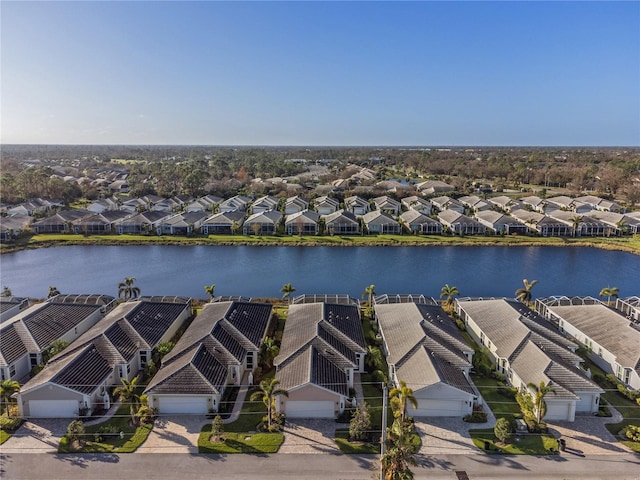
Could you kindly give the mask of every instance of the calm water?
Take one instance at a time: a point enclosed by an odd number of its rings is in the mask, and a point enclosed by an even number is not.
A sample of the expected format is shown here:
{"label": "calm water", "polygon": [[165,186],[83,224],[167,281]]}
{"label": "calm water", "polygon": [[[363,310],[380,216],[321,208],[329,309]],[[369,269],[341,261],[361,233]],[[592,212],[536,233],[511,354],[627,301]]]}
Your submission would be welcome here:
{"label": "calm water", "polygon": [[589,248],[517,247],[347,247],[155,246],[69,246],[24,251],[0,256],[0,282],[18,296],[45,297],[51,284],[64,293],[97,293],[117,295],[117,284],[127,276],[133,276],[143,295],[172,295],[206,297],[204,285],[216,283],[216,295],[279,296],[283,284],[292,283],[298,293],[346,293],[359,298],[367,285],[375,284],[377,293],[420,293],[437,297],[443,284],[456,285],[463,296],[513,296],[516,289],[521,287],[523,278],[540,280],[533,290],[534,296],[563,295],[597,295],[604,286],[618,286],[621,296],[640,295],[640,255]]}

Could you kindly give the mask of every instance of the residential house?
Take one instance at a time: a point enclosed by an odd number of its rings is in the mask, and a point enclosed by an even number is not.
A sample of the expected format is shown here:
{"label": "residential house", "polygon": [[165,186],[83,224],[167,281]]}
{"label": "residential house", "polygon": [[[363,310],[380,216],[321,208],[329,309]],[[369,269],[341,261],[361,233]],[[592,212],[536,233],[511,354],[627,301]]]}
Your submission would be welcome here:
{"label": "residential house", "polygon": [[504,195],[502,196],[492,197],[488,199],[488,202],[497,208],[504,212],[509,212],[513,209],[518,208],[523,208],[523,204],[516,199]]}
{"label": "residential house", "polygon": [[546,420],[574,421],[576,413],[594,413],[598,411],[600,394],[605,393],[598,385],[594,383],[580,367],[581,357],[574,353],[578,346],[561,335],[536,314],[524,305],[514,300],[502,299],[477,300],[467,299],[457,299],[455,308],[467,331],[477,344],[484,347],[499,372],[505,375],[511,385],[519,389],[528,390],[533,396],[536,392],[530,385],[538,386],[541,382],[555,390],[546,395],[545,400],[547,407]]}
{"label": "residential house", "polygon": [[426,215],[430,214],[432,210],[432,206],[431,202],[427,200],[417,196],[410,196],[402,199],[401,202],[402,206],[409,210],[415,210]]}
{"label": "residential house", "polygon": [[344,199],[345,210],[352,213],[357,216],[364,215],[369,212],[370,208],[369,202],[363,198],[358,196],[351,196]]}
{"label": "residential house", "polygon": [[401,193],[403,194],[413,189],[412,185],[395,180],[384,180],[376,183],[375,188],[379,190],[383,190],[384,192],[389,193],[396,194]]}
{"label": "residential house", "polygon": [[39,198],[35,198],[28,201],[7,209],[8,216],[19,215],[26,215],[31,216],[38,215],[42,215],[56,208],[64,206],[62,202]]}
{"label": "residential house", "polygon": [[28,298],[17,297],[11,296],[2,296],[0,299],[0,323],[5,321],[16,315],[21,311],[26,308],[30,304]]}
{"label": "residential house", "polygon": [[628,319],[633,320],[640,323],[640,297],[636,296],[632,296],[628,297],[622,298],[617,298],[615,308],[623,313]]}
{"label": "residential house", "polygon": [[546,214],[544,213],[550,212],[559,208],[554,204],[549,204],[546,200],[541,198],[537,196],[529,196],[518,199],[524,208],[532,210],[541,214]]}
{"label": "residential house", "polygon": [[235,211],[217,213],[204,220],[201,225],[201,232],[206,235],[215,234],[233,234],[242,227],[245,215],[245,212],[241,210],[233,210]]}
{"label": "residential house", "polygon": [[23,386],[18,396],[18,405],[21,416],[65,418],[90,415],[94,412],[109,408],[111,401],[109,392],[113,387],[121,385],[121,379],[132,380],[151,361],[152,352],[159,345],[171,339],[191,313],[191,300],[177,298],[164,301],[143,298],[120,304],[62,352],[51,359],[41,372]]}
{"label": "residential house", "polygon": [[526,234],[528,231],[528,227],[523,223],[511,216],[492,210],[476,212],[475,217],[479,222],[497,233],[503,233],[508,235],[515,234]]}
{"label": "residential house", "polygon": [[197,199],[186,206],[186,212],[199,211],[207,211],[212,212],[223,200],[222,198],[212,195],[207,195]]}
{"label": "residential house", "polygon": [[451,233],[460,235],[464,234],[466,235],[485,234],[486,230],[486,226],[465,215],[453,210],[443,210],[438,213],[438,218],[443,225],[448,228]]}
{"label": "residential house", "polygon": [[469,377],[474,350],[464,340],[457,326],[445,313],[440,306],[414,303],[394,303],[375,305],[375,313],[389,370],[389,378],[397,387],[403,380],[412,391],[417,403],[417,408],[408,404],[408,415],[416,417],[430,416],[447,417],[462,417],[473,412],[473,406],[479,403],[481,398]]}
{"label": "residential house", "polygon": [[546,200],[547,203],[556,206],[560,210],[569,212],[573,212],[578,214],[587,213],[591,211],[592,207],[589,205],[567,196],[558,196],[554,197],[548,198]]}
{"label": "residential house", "polygon": [[218,207],[219,211],[223,213],[231,211],[236,210],[246,211],[247,207],[251,200],[249,197],[244,196],[240,195],[237,195],[220,203]]}
{"label": "residential house", "polygon": [[605,223],[595,218],[569,211],[561,210],[556,210],[548,214],[548,216],[563,223],[571,228],[573,236],[603,236],[608,233],[611,234],[612,228]]}
{"label": "residential house", "polygon": [[120,206],[120,210],[126,211],[130,213],[139,213],[148,210],[148,206],[146,202],[140,198],[133,198],[123,202]]}
{"label": "residential house", "polygon": [[288,397],[280,396],[276,401],[277,409],[285,413],[288,418],[333,418],[343,412],[350,394],[349,390],[355,387],[355,373],[364,371],[364,362],[367,349],[361,324],[359,308],[355,305],[320,303],[291,304],[285,325],[279,354],[274,361],[276,368],[275,377],[280,381],[280,387],[288,391]]}
{"label": "residential house", "polygon": [[277,210],[279,203],[279,198],[271,195],[267,195],[259,198],[254,201],[251,206],[251,213],[254,214],[266,212],[266,211]]}
{"label": "residential house", "polygon": [[577,197],[575,200],[589,205],[594,210],[610,212],[621,213],[623,210],[621,206],[614,201],[603,199],[603,198],[591,195]]}
{"label": "residential house", "polygon": [[594,210],[586,215],[608,225],[610,228],[609,234],[621,235],[622,234],[635,234],[640,233],[640,218],[635,218],[625,214],[607,211],[600,211]]}
{"label": "residential house", "polygon": [[128,193],[130,189],[130,186],[126,180],[117,180],[113,182],[112,182],[107,186],[108,190],[114,193]]}
{"label": "residential house", "polygon": [[188,235],[200,231],[203,221],[207,218],[208,212],[186,212],[167,217],[164,218],[157,226],[157,235]]}
{"label": "residential house", "polygon": [[331,197],[327,196],[321,196],[314,199],[313,203],[313,207],[318,214],[323,215],[329,215],[336,212],[340,207],[339,202],[335,199]]}
{"label": "residential house", "polygon": [[92,234],[108,234],[114,232],[117,224],[130,216],[129,212],[114,210],[116,211],[106,210],[101,213],[90,215],[79,219],[73,222],[73,232],[77,234],[83,234],[87,235]]}
{"label": "residential house", "polygon": [[490,210],[494,208],[494,205],[483,199],[475,195],[468,196],[459,197],[458,201],[466,207],[472,212],[477,212]]}
{"label": "residential house", "polygon": [[318,213],[310,210],[305,210],[300,212],[294,213],[286,216],[284,222],[286,234],[293,235],[295,234],[300,235],[316,235],[318,232],[318,224],[320,217]]}
{"label": "residential house", "polygon": [[284,209],[284,214],[289,215],[301,212],[309,208],[309,202],[305,199],[301,197],[296,195],[297,196],[290,197],[286,199]]}
{"label": "residential house", "polygon": [[369,212],[361,217],[364,226],[369,234],[401,234],[401,226],[392,216],[385,212],[380,210],[375,210]]}
{"label": "residential house", "polygon": [[33,223],[32,227],[36,234],[54,233],[68,233],[72,231],[72,223],[91,214],[86,210],[62,210],[51,216],[39,221]]}
{"label": "residential house", "polygon": [[399,220],[403,224],[412,232],[426,234],[442,234],[442,224],[417,210],[410,209],[400,215]]}
{"label": "residential house", "polygon": [[562,333],[566,334],[588,348],[590,357],[597,365],[608,373],[614,374],[618,380],[636,390],[640,390],[640,327],[620,312],[608,307],[596,299],[588,297],[584,298],[549,297],[536,300],[538,308]]}
{"label": "residential house", "polygon": [[221,399],[227,386],[251,383],[252,372],[258,364],[258,355],[271,319],[272,305],[264,303],[254,303],[242,301],[225,301],[206,304],[171,351],[162,359],[162,366],[143,392],[148,395],[150,405],[158,410],[159,414],[205,414],[218,411]]}
{"label": "residential house", "polygon": [[16,215],[4,217],[0,217],[0,242],[6,242],[14,240],[26,230],[28,229],[34,218],[30,216],[21,214],[16,214]]}
{"label": "residential house", "polygon": [[360,233],[360,225],[358,220],[353,213],[343,210],[339,210],[335,212],[327,215],[321,216],[325,223],[325,232],[331,235],[351,235]]}
{"label": "residential house", "polygon": [[100,214],[107,211],[119,210],[119,203],[117,199],[112,197],[106,197],[108,198],[100,199],[96,200],[90,204],[87,208],[87,210],[93,213]]}
{"label": "residential house", "polygon": [[99,321],[105,311],[113,306],[115,298],[106,296],[90,296],[99,299],[93,303],[85,303],[86,297],[74,303],[61,301],[56,297],[23,309],[0,325],[0,379],[5,380],[9,379],[20,380],[28,376],[32,368],[43,363],[43,354],[55,340],[62,340],[71,343]]}
{"label": "residential house", "polygon": [[427,180],[427,181],[416,184],[416,189],[424,195],[430,195],[449,192],[455,190],[454,187],[444,182],[436,180]]}
{"label": "residential house", "polygon": [[396,216],[401,212],[401,203],[387,196],[382,196],[371,199],[376,208],[376,209],[391,215]]}
{"label": "residential house", "polygon": [[243,234],[246,235],[252,234],[259,235],[273,235],[278,231],[278,227],[282,221],[283,217],[282,213],[276,210],[271,210],[265,212],[253,214],[246,219],[243,225]]}
{"label": "residential house", "polygon": [[457,200],[454,199],[447,196],[443,196],[439,197],[433,198],[431,200],[433,206],[437,211],[452,210],[462,214],[465,212],[465,206]]}
{"label": "residential house", "polygon": [[544,214],[523,209],[515,209],[511,211],[511,216],[528,226],[532,230],[544,237],[551,236],[570,236],[572,232],[572,228],[565,223]]}
{"label": "residential house", "polygon": [[116,232],[119,234],[138,234],[155,233],[159,224],[171,215],[170,213],[162,211],[145,211],[132,216],[131,216],[119,222],[116,227]]}

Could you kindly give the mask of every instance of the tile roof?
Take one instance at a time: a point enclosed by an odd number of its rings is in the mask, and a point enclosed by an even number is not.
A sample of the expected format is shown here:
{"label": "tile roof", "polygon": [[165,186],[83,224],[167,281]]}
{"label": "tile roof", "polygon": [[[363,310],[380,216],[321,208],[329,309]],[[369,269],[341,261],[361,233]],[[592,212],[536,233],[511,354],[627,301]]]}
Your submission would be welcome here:
{"label": "tile roof", "polygon": [[113,371],[113,367],[100,353],[94,346],[88,345],[63,369],[51,379],[52,382],[85,394],[91,394]]}

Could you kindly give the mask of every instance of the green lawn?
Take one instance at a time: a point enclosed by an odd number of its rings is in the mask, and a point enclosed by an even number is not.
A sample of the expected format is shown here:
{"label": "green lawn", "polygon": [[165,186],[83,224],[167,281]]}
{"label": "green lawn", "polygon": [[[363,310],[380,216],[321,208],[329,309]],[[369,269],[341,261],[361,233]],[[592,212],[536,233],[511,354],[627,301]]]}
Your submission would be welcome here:
{"label": "green lawn", "polygon": [[354,442],[349,442],[349,432],[348,428],[342,428],[340,429],[336,429],[335,436],[335,441],[342,454],[380,454],[380,443]]}
{"label": "green lawn", "polygon": [[511,420],[517,415],[521,413],[518,405],[514,398],[503,395],[498,391],[498,387],[505,387],[503,383],[495,379],[488,377],[479,377],[472,374],[472,379],[489,407],[497,418],[506,417]]}
{"label": "green lawn", "polygon": [[[133,453],[147,438],[152,429],[152,425],[129,426],[129,422],[130,418],[128,405],[121,405],[114,416],[110,419],[100,424],[86,427],[86,432],[85,441],[82,447],[78,452],[87,453]],[[94,433],[98,433],[100,427],[106,425],[114,425],[118,432],[123,432],[122,439],[119,433],[113,434],[102,434],[104,438],[101,442],[94,442]],[[71,451],[68,439],[65,435],[61,440],[58,449],[59,453],[68,453]]]}
{"label": "green lawn", "polygon": [[1,445],[7,441],[11,436],[11,434],[2,430],[0,430],[0,445]]}
{"label": "green lawn", "polygon": [[489,453],[498,453],[522,455],[549,455],[551,447],[557,451],[558,446],[557,441],[554,437],[550,435],[528,434],[514,435],[510,444],[506,445],[500,444],[496,445],[497,439],[495,438],[493,429],[471,429],[470,434],[475,446],[482,450],[485,448],[485,442],[489,442],[491,451]]}
{"label": "green lawn", "polygon": [[266,414],[266,408],[264,404],[261,400],[254,401],[250,401],[250,397],[252,392],[257,390],[257,387],[252,387],[249,391],[244,401],[242,409],[238,419],[232,423],[224,425],[225,432],[236,432],[240,433],[247,432],[251,432],[255,431],[258,425]]}
{"label": "green lawn", "polygon": [[198,439],[198,453],[218,454],[222,453],[226,454],[245,453],[251,454],[260,453],[265,454],[272,453],[276,453],[284,441],[284,435],[281,433],[242,433],[225,431],[222,435],[224,438],[224,442],[214,443],[210,442],[211,430],[211,424],[207,424],[202,429]]}

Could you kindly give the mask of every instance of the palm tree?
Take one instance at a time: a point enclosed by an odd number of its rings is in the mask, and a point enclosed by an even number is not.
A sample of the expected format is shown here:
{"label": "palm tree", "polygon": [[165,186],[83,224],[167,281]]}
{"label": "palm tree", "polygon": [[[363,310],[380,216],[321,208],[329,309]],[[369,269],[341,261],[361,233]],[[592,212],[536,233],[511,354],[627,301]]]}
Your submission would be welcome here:
{"label": "palm tree", "polygon": [[290,301],[290,297],[292,293],[296,290],[292,285],[291,283],[287,283],[281,288],[281,292],[283,292],[283,296],[282,298]]}
{"label": "palm tree", "polygon": [[371,284],[372,285],[367,286],[364,291],[362,295],[362,298],[367,298],[368,306],[371,307],[372,305],[373,298],[375,295],[375,285]]}
{"label": "palm tree", "polygon": [[115,388],[113,392],[114,396],[118,397],[118,401],[125,403],[130,403],[131,424],[136,424],[136,419],[135,415],[137,410],[137,407],[140,402],[140,396],[136,393],[138,377],[134,377],[130,382],[125,378],[121,378],[122,385]]}
{"label": "palm tree", "polygon": [[216,285],[215,284],[211,284],[204,287],[205,292],[210,295],[212,301],[214,298],[214,293]]}
{"label": "palm tree", "polygon": [[48,294],[47,298],[49,299],[55,296],[60,294],[60,291],[54,286],[49,286]]}
{"label": "palm tree", "polygon": [[416,410],[418,406],[418,402],[413,393],[413,390],[407,386],[405,380],[400,380],[400,386],[392,388],[389,392],[391,406],[394,411],[394,416],[399,417],[404,424],[408,401]]}
{"label": "palm tree", "polygon": [[4,286],[2,292],[2,296],[5,297],[10,297],[12,296],[12,292],[10,288],[6,286]]}
{"label": "palm tree", "polygon": [[523,279],[524,288],[520,288],[515,291],[516,299],[528,305],[530,304],[532,297],[531,291],[534,286],[538,283],[538,280],[534,280],[530,282],[526,279]]}
{"label": "palm tree", "polygon": [[569,218],[570,219],[568,220],[572,222],[573,235],[575,238],[579,226],[582,221],[582,217],[578,215],[575,215]]}
{"label": "palm tree", "polygon": [[232,233],[232,234],[236,234],[240,228],[240,224],[238,221],[234,220],[234,222],[233,220],[230,228]]}
{"label": "palm tree", "polygon": [[136,281],[135,277],[126,277],[124,281],[118,284],[118,298],[124,297],[124,301],[137,298],[140,294],[140,288],[132,284]]}
{"label": "palm tree", "polygon": [[280,382],[275,378],[271,378],[260,381],[260,390],[253,392],[249,400],[253,401],[262,400],[267,409],[268,426],[269,430],[271,427],[273,412],[275,409],[275,401],[277,396],[282,395],[288,397],[288,390],[277,388]]}
{"label": "palm tree", "polygon": [[275,357],[279,354],[279,348],[274,339],[268,336],[263,342],[262,348],[264,361],[270,369],[273,365],[273,361]]}
{"label": "palm tree", "polygon": [[417,464],[414,456],[416,452],[416,447],[411,442],[413,431],[402,422],[396,420],[388,430],[388,446],[381,460],[382,464],[382,478],[385,480],[408,480],[413,479],[413,473],[408,467]]}
{"label": "palm tree", "polygon": [[12,400],[12,395],[20,391],[20,385],[18,381],[9,379],[3,381],[0,385],[0,397],[6,404],[6,413],[9,418],[11,415],[10,408],[10,404]]}
{"label": "palm tree", "polygon": [[526,385],[532,389],[535,393],[533,401],[536,412],[536,417],[537,423],[541,423],[542,419],[546,413],[546,403],[544,397],[549,393],[555,393],[555,389],[550,386],[545,384],[544,381],[540,381],[539,386],[531,382]]}
{"label": "palm tree", "polygon": [[611,297],[618,298],[619,294],[619,288],[617,287],[606,287],[601,290],[599,294],[602,297],[607,296],[607,304],[610,305],[611,301]]}
{"label": "palm tree", "polygon": [[441,288],[440,298],[445,298],[444,304],[450,308],[453,304],[453,300],[454,296],[460,295],[456,286],[450,286],[446,284]]}

